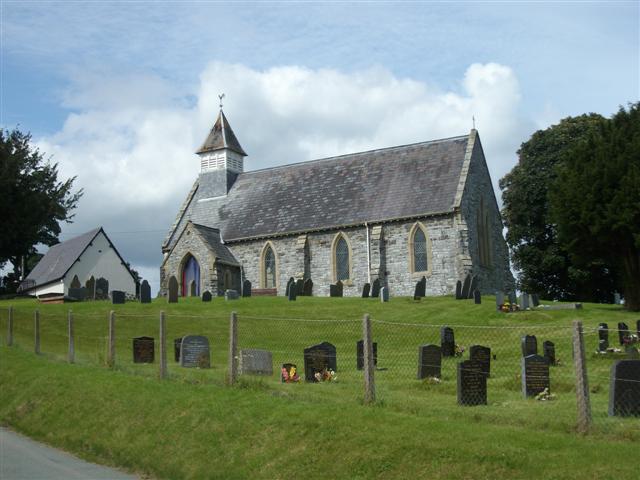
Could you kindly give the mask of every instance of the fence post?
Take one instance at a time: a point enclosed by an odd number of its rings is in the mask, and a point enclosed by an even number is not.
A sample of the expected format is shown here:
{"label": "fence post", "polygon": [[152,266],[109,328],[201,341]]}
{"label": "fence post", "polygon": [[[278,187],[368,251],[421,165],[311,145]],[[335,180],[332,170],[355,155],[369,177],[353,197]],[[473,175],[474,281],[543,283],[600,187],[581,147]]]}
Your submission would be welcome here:
{"label": "fence post", "polygon": [[164,311],[160,311],[159,336],[159,351],[160,355],[159,366],[159,375],[160,379],[166,378],[167,374],[167,362],[166,339],[166,319]]}
{"label": "fence post", "polygon": [[40,354],[40,319],[39,310],[36,309],[34,313],[34,351],[36,355]]}
{"label": "fence post", "polygon": [[75,350],[74,335],[73,314],[71,308],[68,312],[68,363],[74,363],[75,359]]}
{"label": "fence post", "polygon": [[108,341],[107,362],[107,366],[112,369],[115,365],[116,346],[115,327],[115,313],[112,309],[109,314],[108,331]]}
{"label": "fence post", "polygon": [[7,327],[7,346],[12,346],[13,344],[13,307],[9,306],[8,320]]}
{"label": "fence post", "polygon": [[591,414],[590,400],[588,382],[585,352],[582,321],[577,320],[573,320],[573,348],[574,366],[576,378],[577,411],[577,429],[579,433],[586,434],[590,428],[592,419]]}
{"label": "fence post", "polygon": [[364,386],[365,390],[364,401],[365,404],[370,404],[375,402],[375,386],[374,373],[375,365],[373,355],[373,349],[371,327],[371,323],[369,315],[365,313],[363,320],[363,343],[364,365]]}
{"label": "fence post", "polygon": [[230,318],[229,346],[228,367],[228,385],[234,385],[237,380],[238,370],[237,336],[237,313],[232,311]]}

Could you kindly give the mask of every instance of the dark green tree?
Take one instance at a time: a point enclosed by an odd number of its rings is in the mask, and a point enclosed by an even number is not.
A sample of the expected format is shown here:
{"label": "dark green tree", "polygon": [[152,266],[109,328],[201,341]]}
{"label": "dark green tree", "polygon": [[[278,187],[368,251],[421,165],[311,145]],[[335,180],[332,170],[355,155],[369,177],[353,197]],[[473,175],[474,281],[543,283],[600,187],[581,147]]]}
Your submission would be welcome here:
{"label": "dark green tree", "polygon": [[561,164],[566,153],[578,143],[586,142],[592,132],[596,130],[604,118],[596,113],[574,117],[569,117],[546,129],[535,132],[529,140],[523,143],[517,153],[519,157],[518,164],[499,182],[503,198],[503,217],[507,231],[506,239],[510,248],[512,262],[518,273],[518,287],[523,290],[537,293],[548,299],[559,299],[604,300],[613,290],[613,278],[602,261],[595,259],[590,265],[577,268],[571,264],[567,251],[559,245],[555,226],[550,214],[548,197],[549,189],[556,177],[556,167]]}
{"label": "dark green tree", "polygon": [[3,213],[0,219],[0,267],[11,261],[15,272],[20,272],[23,256],[28,264],[30,258],[35,258],[37,244],[53,245],[58,242],[61,221],[70,222],[73,216],[71,212],[76,207],[83,190],[73,193],[72,188],[75,177],[59,182],[57,164],[45,159],[43,154],[31,144],[31,135],[17,130],[8,131],[0,128],[0,203],[3,207]]}
{"label": "dark green tree", "polygon": [[634,103],[626,111],[623,107],[609,120],[600,123],[587,142],[578,143],[567,155],[557,171],[557,177],[551,189],[550,199],[552,216],[557,223],[559,241],[568,253],[572,264],[579,268],[590,264],[595,257],[601,259],[621,277],[621,288],[624,294],[627,308],[635,311],[640,310],[640,103]]}

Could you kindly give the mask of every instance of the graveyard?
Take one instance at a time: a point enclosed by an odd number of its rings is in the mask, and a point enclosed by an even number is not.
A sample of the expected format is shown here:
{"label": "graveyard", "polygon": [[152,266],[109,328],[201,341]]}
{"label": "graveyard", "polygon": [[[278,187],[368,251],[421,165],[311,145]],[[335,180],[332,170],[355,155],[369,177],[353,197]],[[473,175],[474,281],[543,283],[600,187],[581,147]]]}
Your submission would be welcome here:
{"label": "graveyard", "polygon": [[[496,309],[495,297],[459,300],[449,297],[392,297],[387,303],[378,298],[324,298],[300,296],[293,301],[286,297],[181,298],[175,304],[156,298],[151,303],[92,301],[45,306],[32,300],[0,302],[0,421],[5,425],[89,459],[158,478],[320,478],[407,478],[428,475],[432,478],[520,478],[534,474],[542,478],[637,478],[637,466],[633,461],[640,438],[640,417],[626,413],[637,406],[638,397],[616,384],[627,403],[611,403],[611,369],[615,361],[628,378],[635,378],[637,367],[624,348],[619,329],[635,332],[638,318],[617,305],[585,304],[576,309],[543,302],[538,309],[505,313]],[[582,320],[593,423],[587,436],[576,433],[576,383],[572,355],[572,320]],[[363,315],[371,316],[376,402],[370,405],[363,404]],[[237,312],[238,381],[231,387],[227,381],[231,312]],[[159,379],[159,322],[161,310],[166,324],[167,378]],[[74,363],[68,361],[68,310],[73,311]],[[13,346],[6,346],[8,307],[13,307]],[[113,311],[115,358],[109,358],[108,326]],[[39,355],[34,354],[34,311],[38,309]],[[605,349],[602,323],[608,326]]]}

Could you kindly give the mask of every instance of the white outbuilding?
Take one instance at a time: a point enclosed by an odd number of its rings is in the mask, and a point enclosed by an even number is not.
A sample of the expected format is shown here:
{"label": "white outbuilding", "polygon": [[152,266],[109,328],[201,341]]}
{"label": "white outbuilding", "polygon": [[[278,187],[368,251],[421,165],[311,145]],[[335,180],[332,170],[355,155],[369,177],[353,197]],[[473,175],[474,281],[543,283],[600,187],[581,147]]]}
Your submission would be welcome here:
{"label": "white outbuilding", "polygon": [[68,295],[70,288],[77,288],[95,284],[96,280],[102,278],[108,280],[108,291],[118,290],[123,291],[130,295],[136,295],[136,279],[129,267],[101,227],[53,246],[49,250],[21,284],[22,293],[39,297],[50,297]]}

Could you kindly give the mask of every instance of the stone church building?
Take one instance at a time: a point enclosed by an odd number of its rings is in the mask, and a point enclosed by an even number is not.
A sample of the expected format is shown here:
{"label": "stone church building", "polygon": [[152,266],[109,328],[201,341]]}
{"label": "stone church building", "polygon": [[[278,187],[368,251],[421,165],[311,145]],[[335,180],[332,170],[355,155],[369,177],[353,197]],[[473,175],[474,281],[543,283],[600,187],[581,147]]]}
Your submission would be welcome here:
{"label": "stone church building", "polygon": [[328,296],[330,285],[342,280],[344,296],[360,296],[365,284],[378,279],[395,296],[412,296],[416,282],[425,276],[427,295],[453,294],[457,281],[469,273],[477,275],[482,293],[513,290],[513,278],[509,267],[507,246],[502,235],[503,226],[478,132],[474,129],[467,135],[375,150],[245,172],[243,168],[245,153],[222,111],[198,152],[201,169],[162,245],[161,292],[166,295],[170,278],[175,276],[182,296],[200,295],[206,290],[221,296],[227,288],[240,291],[243,280],[248,279],[254,289],[271,289],[284,296],[288,279],[313,279],[313,296]]}

